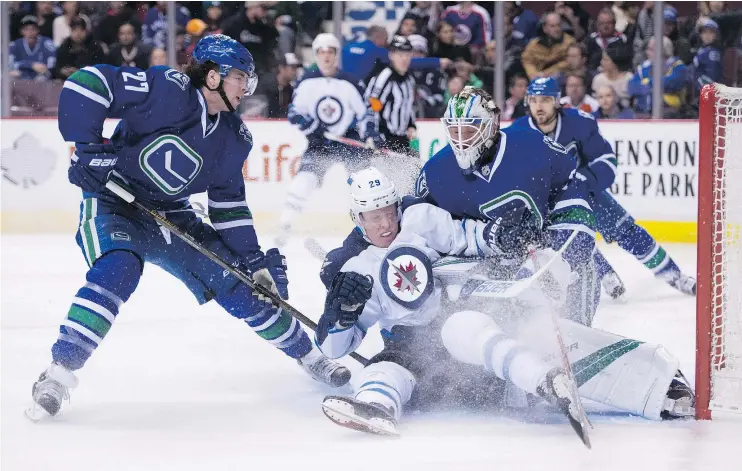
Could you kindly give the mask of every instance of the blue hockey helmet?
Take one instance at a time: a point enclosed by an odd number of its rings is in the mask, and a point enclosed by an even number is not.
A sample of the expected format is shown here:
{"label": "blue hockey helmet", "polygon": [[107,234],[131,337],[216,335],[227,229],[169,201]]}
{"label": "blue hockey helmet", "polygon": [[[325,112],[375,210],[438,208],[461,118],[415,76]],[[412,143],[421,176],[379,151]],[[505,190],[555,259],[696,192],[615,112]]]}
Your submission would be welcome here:
{"label": "blue hockey helmet", "polygon": [[530,82],[526,92],[526,96],[532,95],[536,95],[553,97],[557,105],[561,97],[561,94],[559,85],[555,79],[551,77],[540,77],[542,78],[537,78]]}
{"label": "blue hockey helmet", "polygon": [[197,63],[202,64],[208,62],[212,62],[219,65],[219,74],[225,78],[231,69],[235,68],[247,74],[248,78],[247,80],[246,95],[250,95],[254,92],[258,82],[257,76],[255,72],[255,64],[252,56],[245,46],[233,39],[225,35],[219,34],[205,36],[197,44],[193,52],[193,57]]}

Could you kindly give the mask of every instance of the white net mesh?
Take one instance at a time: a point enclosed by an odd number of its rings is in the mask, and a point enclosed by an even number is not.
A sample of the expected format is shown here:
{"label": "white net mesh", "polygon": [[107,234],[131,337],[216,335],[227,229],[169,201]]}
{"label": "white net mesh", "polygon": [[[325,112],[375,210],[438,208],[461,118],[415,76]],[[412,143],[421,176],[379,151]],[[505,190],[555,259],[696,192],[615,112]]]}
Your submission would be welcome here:
{"label": "white net mesh", "polygon": [[717,85],[715,155],[713,193],[713,265],[711,283],[712,293],[711,393],[710,410],[742,410],[742,89],[725,87]]}

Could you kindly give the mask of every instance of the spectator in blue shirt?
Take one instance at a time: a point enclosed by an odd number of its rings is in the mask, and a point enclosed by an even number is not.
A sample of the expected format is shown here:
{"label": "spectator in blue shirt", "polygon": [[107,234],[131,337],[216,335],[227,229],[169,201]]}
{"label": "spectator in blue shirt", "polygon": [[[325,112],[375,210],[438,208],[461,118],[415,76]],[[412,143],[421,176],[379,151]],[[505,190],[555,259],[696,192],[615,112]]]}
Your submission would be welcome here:
{"label": "spectator in blue shirt", "polygon": [[9,60],[9,76],[32,80],[45,80],[51,77],[51,70],[55,68],[56,52],[52,39],[39,34],[38,20],[34,16],[28,15],[21,19],[21,37],[10,43]]}
{"label": "spectator in blue shirt", "polygon": [[[370,26],[366,33],[367,39],[363,41],[348,42],[342,50],[341,61],[342,70],[358,81],[364,81],[378,61],[385,64],[389,64],[389,53],[386,47],[388,38],[388,34],[385,28],[380,26]],[[421,69],[448,69],[451,65],[451,61],[447,59],[440,59],[432,57],[413,58],[410,66],[410,70]]]}
{"label": "spectator in blue shirt", "polygon": [[[142,38],[144,43],[156,48],[167,49],[167,2],[163,1],[158,1],[155,5],[148,10],[142,28]],[[176,25],[184,28],[190,19],[190,13],[188,9],[182,6],[176,6]]]}
{"label": "spectator in blue shirt", "polygon": [[539,23],[539,17],[531,10],[523,8],[521,2],[508,2],[505,8],[509,8],[508,16],[512,17],[512,44],[523,49],[528,43],[532,39],[538,35]]}
{"label": "spectator in blue shirt", "polygon": [[664,36],[661,48],[656,48],[654,44],[654,38],[650,39],[647,48],[647,60],[637,67],[634,76],[629,82],[628,91],[634,102],[634,107],[640,114],[651,114],[652,106],[652,58],[655,53],[662,53],[665,60],[663,83],[664,91],[663,99],[665,110],[664,116],[670,118],[680,118],[687,117],[688,91],[690,83],[688,75],[688,67],[677,57],[673,55],[673,45],[670,39]]}
{"label": "spectator in blue shirt", "polygon": [[702,47],[698,51],[693,61],[695,72],[695,82],[696,92],[699,92],[703,85],[722,81],[722,73],[721,52],[715,45],[719,31],[718,24],[709,18],[699,24],[699,32],[702,43]]}

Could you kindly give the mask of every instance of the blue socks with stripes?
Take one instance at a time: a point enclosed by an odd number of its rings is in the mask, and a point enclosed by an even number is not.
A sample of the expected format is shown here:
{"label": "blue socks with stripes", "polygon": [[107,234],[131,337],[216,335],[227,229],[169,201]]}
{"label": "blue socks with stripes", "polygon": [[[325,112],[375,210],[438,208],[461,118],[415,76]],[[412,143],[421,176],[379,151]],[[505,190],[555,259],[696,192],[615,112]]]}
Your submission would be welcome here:
{"label": "blue socks with stripes", "polygon": [[59,336],[52,348],[53,361],[72,371],[81,368],[112,327],[121,305],[126,302],[136,288],[142,273],[142,264],[138,257],[130,252],[119,250],[115,250],[98,259],[88,271],[86,277],[87,282],[77,293],[73,300],[66,319],[60,326]]}

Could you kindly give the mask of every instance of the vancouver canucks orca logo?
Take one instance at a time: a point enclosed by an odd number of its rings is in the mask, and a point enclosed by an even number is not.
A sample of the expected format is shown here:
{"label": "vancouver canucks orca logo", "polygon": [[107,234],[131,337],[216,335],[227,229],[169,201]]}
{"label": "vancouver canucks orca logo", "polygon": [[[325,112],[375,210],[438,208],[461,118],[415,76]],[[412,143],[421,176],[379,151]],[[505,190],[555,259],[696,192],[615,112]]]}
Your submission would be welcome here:
{"label": "vancouver canucks orca logo", "polygon": [[432,270],[432,263],[425,253],[416,247],[403,245],[396,247],[387,253],[381,265],[379,274],[382,286],[386,294],[397,303],[408,309],[415,309],[419,307],[430,297],[434,286]]}

